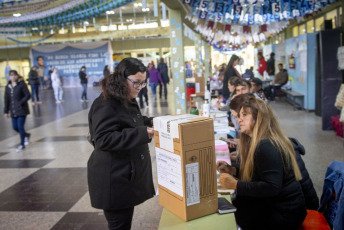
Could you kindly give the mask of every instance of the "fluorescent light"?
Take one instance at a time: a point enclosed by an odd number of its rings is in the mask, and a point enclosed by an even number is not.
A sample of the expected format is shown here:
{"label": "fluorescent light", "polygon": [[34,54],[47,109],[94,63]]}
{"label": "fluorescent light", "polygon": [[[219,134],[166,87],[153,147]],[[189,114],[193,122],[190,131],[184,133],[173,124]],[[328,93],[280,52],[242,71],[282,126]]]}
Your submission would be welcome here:
{"label": "fluorescent light", "polygon": [[100,31],[104,31],[102,32],[107,31],[108,31],[108,26],[101,26]]}
{"label": "fluorescent light", "polygon": [[118,25],[118,30],[126,30],[129,28],[127,26],[123,25]]}
{"label": "fluorescent light", "polygon": [[89,22],[88,21],[84,21],[84,26],[88,26],[89,24]]}
{"label": "fluorescent light", "polygon": [[162,20],[160,21],[161,23],[161,27],[169,27],[170,26],[169,21],[170,20]]}
{"label": "fluorescent light", "polygon": [[33,27],[32,30],[38,30],[38,28],[37,27]]}
{"label": "fluorescent light", "polygon": [[132,19],[126,19],[127,22],[132,22],[134,20]]}
{"label": "fluorescent light", "polygon": [[117,30],[117,26],[115,25],[109,25],[108,30],[110,31]]}
{"label": "fluorescent light", "polygon": [[139,6],[138,3],[134,3],[134,7],[138,7]]}
{"label": "fluorescent light", "polygon": [[73,24],[72,28],[72,32],[74,35],[75,31],[75,26]]}
{"label": "fluorescent light", "polygon": [[50,32],[51,35],[55,33],[54,32],[52,28]]}
{"label": "fluorescent light", "polygon": [[116,13],[112,10],[110,11],[106,11],[106,14],[111,15]]}
{"label": "fluorescent light", "polygon": [[19,13],[14,13],[13,16],[16,17],[20,17],[22,15]]}
{"label": "fluorescent light", "polygon": [[40,36],[43,36],[43,32],[41,30],[40,32]]}
{"label": "fluorescent light", "polygon": [[143,13],[144,12],[147,12],[151,10],[148,8],[142,8]]}
{"label": "fluorescent light", "polygon": [[158,27],[158,23],[156,22],[151,22],[153,23],[139,24],[133,24],[128,26],[129,29],[145,29],[152,28],[156,28]]}

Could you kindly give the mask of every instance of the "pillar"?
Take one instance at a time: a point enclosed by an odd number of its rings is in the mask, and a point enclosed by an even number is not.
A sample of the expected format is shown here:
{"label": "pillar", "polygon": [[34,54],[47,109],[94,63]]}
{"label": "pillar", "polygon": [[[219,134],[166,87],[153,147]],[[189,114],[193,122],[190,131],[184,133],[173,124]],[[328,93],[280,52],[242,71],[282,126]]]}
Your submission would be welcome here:
{"label": "pillar", "polygon": [[204,51],[205,55],[204,60],[205,58],[205,72],[204,70],[205,83],[207,83],[208,78],[212,76],[212,72],[211,59],[211,47],[209,43],[203,41]]}
{"label": "pillar", "polygon": [[[199,76],[203,74],[202,67],[202,44],[201,35],[197,33],[196,32],[194,36],[195,54],[196,58],[195,59],[195,75],[198,75]],[[194,76],[196,77],[198,76]]]}

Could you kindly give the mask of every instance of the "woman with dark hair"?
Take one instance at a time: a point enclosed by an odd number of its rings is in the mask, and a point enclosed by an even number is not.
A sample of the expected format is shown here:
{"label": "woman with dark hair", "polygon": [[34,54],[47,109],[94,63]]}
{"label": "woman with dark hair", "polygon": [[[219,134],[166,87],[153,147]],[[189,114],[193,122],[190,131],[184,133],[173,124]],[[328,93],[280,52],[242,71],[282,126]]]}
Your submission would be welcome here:
{"label": "woman with dark hair", "polygon": [[[228,173],[232,171],[226,162],[218,162],[217,165],[220,172],[220,183],[223,187],[236,190],[237,195],[233,203],[237,208],[235,215],[237,223],[243,230],[252,229],[279,229],[284,230],[297,229],[302,223],[307,215],[305,199],[299,182],[302,178],[295,156],[295,152],[292,143],[284,134],[278,123],[276,118],[272,111],[266,102],[251,96],[249,97],[243,96],[245,100],[241,102],[238,116],[238,120],[240,124],[241,133],[239,146],[240,162],[240,168],[237,176],[238,180]],[[230,107],[235,102],[241,98],[237,97],[231,101]]]}
{"label": "woman with dark hair", "polygon": [[89,112],[89,128],[94,150],[91,155],[88,162],[88,182],[91,201],[92,206],[99,209],[103,209],[106,218],[108,222],[109,229],[130,229],[135,206],[153,197],[155,193],[153,184],[151,158],[148,145],[155,132],[152,127],[152,118],[142,116],[136,100],[137,95],[142,88],[146,86],[146,68],[139,59],[131,58],[124,58],[116,67],[114,72],[106,77],[101,82],[102,92],[98,98],[94,101]]}
{"label": "woman with dark hair", "polygon": [[24,146],[29,144],[30,133],[26,133],[24,126],[25,124],[26,116],[30,113],[27,101],[30,99],[30,93],[26,84],[21,76],[14,69],[9,72],[10,77],[10,81],[5,89],[4,102],[5,106],[4,107],[4,114],[7,119],[11,116],[13,129],[20,134],[20,144],[16,151],[19,152],[26,148]]}
{"label": "woman with dark hair", "polygon": [[87,91],[88,77],[86,73],[86,67],[84,66],[82,66],[79,72],[80,83],[81,83],[83,89],[80,102],[86,102],[88,100],[87,97]]}
{"label": "woman with dark hair", "polygon": [[107,75],[111,74],[110,73],[110,69],[108,65],[105,65],[103,72],[104,79]]}
{"label": "woman with dark hair", "polygon": [[239,62],[240,58],[236,55],[232,55],[228,64],[224,72],[225,72],[224,77],[222,94],[226,100],[230,95],[230,93],[228,87],[228,81],[231,77],[236,76],[240,78],[241,78],[241,76],[235,68],[235,67]]}

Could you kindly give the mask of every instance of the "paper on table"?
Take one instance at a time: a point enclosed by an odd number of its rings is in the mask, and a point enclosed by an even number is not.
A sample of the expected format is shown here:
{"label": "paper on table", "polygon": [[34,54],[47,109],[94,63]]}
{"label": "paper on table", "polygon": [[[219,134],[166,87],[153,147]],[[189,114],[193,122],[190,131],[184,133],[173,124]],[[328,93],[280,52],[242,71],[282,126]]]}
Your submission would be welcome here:
{"label": "paper on table", "polygon": [[166,188],[182,197],[183,197],[182,171],[181,166],[181,158],[180,156],[162,149],[155,147],[156,152],[157,172],[158,180],[158,184]]}
{"label": "paper on table", "polygon": [[215,146],[218,145],[226,145],[228,144],[224,141],[220,140],[215,140]]}
{"label": "paper on table", "polygon": [[231,132],[231,131],[235,131],[235,129],[231,127],[226,127],[220,126],[218,127],[214,127],[214,132],[217,134],[227,134]]}

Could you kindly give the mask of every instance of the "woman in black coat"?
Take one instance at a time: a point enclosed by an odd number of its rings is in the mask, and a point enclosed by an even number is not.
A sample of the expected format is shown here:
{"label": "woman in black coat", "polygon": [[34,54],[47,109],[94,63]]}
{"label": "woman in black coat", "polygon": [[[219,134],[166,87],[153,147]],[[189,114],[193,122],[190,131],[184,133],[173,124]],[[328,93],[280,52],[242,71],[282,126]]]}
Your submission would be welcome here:
{"label": "woman in black coat", "polygon": [[93,103],[89,112],[89,128],[94,146],[94,150],[88,162],[88,180],[90,197],[92,206],[99,209],[103,209],[110,229],[130,229],[133,215],[134,207],[155,195],[152,176],[152,170],[151,159],[148,144],[153,136],[152,119],[142,116],[136,100],[137,95],[142,88],[146,86],[146,67],[138,60],[134,58],[124,58],[116,67],[114,73],[107,76],[101,81],[102,93]]}
{"label": "woman in black coat", "polygon": [[20,134],[20,144],[18,148],[17,147],[17,152],[22,151],[29,142],[30,133],[26,133],[24,126],[25,124],[26,116],[30,113],[27,101],[30,99],[30,93],[26,84],[23,78],[18,75],[17,71],[11,69],[10,73],[10,80],[8,84],[5,89],[4,102],[5,106],[4,107],[4,114],[7,119],[11,116],[13,129]]}
{"label": "woman in black coat", "polygon": [[302,223],[307,215],[305,199],[299,182],[302,178],[296,159],[292,143],[283,133],[270,107],[263,101],[254,97],[248,97],[242,104],[238,118],[240,125],[241,132],[239,148],[240,156],[240,167],[238,179],[230,175],[231,168],[224,162],[218,162],[218,170],[222,173],[220,176],[220,182],[223,187],[236,190],[237,195],[233,203],[237,208],[235,215],[237,223],[243,230],[256,229],[268,229],[290,230],[297,229]]}
{"label": "woman in black coat", "polygon": [[224,72],[225,72],[224,76],[222,94],[225,99],[227,99],[230,95],[230,93],[228,87],[228,81],[231,77],[235,76],[239,76],[237,77],[241,78],[241,76],[237,71],[235,68],[235,67],[239,62],[240,58],[236,55],[232,55],[228,64]]}

